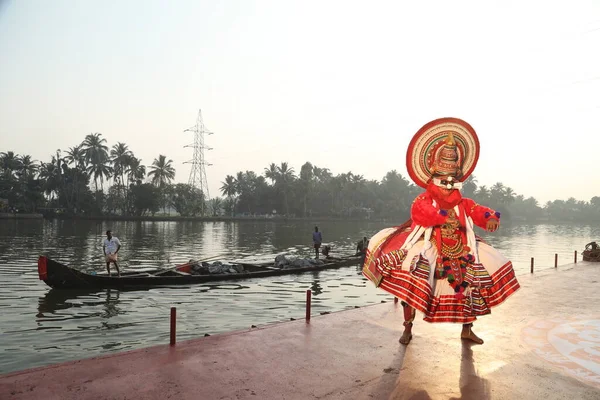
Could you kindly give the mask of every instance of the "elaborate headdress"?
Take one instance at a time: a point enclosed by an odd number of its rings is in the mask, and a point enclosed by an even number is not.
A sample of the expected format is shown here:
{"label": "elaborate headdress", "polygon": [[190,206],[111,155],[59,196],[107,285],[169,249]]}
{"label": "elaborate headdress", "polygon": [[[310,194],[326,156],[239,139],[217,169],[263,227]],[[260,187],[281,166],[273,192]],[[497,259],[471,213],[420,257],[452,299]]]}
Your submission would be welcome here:
{"label": "elaborate headdress", "polygon": [[430,122],[422,127],[414,136],[409,145],[406,158],[408,172],[410,176],[417,185],[425,188],[432,177],[453,177],[449,180],[464,181],[473,171],[479,158],[479,143],[477,135],[473,128],[465,121],[455,118],[441,118]]}

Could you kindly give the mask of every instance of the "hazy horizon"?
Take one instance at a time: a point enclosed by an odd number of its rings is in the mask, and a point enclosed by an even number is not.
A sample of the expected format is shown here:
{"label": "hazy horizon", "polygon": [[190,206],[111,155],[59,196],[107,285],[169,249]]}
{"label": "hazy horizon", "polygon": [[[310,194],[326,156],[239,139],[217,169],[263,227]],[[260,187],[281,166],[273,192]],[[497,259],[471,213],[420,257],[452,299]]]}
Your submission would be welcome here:
{"label": "hazy horizon", "polygon": [[600,93],[600,2],[504,2],[484,3],[471,1],[400,4],[396,2],[348,2],[204,1],[108,1],[100,3],[64,1],[0,1],[0,151],[14,151],[47,162],[57,149],[65,150],[80,143],[88,133],[101,132],[110,146],[123,141],[146,166],[161,153],[174,160],[177,182],[188,182],[192,149],[182,147],[193,142],[192,134],[182,132],[193,125],[200,108],[207,128],[216,134],[206,137],[206,144],[215,149],[206,153],[210,196],[221,196],[219,189],[226,175],[249,169],[260,173],[272,162],[288,161],[297,173],[305,161],[330,169],[334,174],[351,171],[377,181],[393,168],[407,178],[405,159],[408,143],[417,130],[432,119],[450,116],[464,119],[476,129],[481,143],[480,161],[474,172],[479,184],[489,186],[499,181],[527,197],[534,196],[542,205],[549,200],[573,198],[587,201],[600,194],[600,186],[593,180],[600,144],[598,132]]}

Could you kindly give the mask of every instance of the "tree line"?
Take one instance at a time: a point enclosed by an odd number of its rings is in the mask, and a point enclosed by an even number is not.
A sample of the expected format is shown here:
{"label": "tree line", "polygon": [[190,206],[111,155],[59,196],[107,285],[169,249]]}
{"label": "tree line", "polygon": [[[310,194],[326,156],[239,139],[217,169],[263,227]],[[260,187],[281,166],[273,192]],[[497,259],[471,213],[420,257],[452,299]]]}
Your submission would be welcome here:
{"label": "tree line", "polygon": [[[298,173],[286,162],[269,164],[262,172],[242,171],[226,176],[220,187],[222,196],[207,200],[201,191],[183,183],[172,184],[176,173],[172,160],[161,154],[146,167],[125,143],[119,142],[109,148],[105,138],[98,132],[86,136],[82,143],[51,155],[49,162],[37,162],[28,155],[19,155],[10,151],[0,153],[0,212],[57,212],[74,216],[148,216],[173,212],[182,216],[278,216],[316,218],[322,217],[402,220],[409,217],[411,203],[422,190],[396,171],[390,171],[380,180],[370,180],[352,172],[334,174],[327,168],[319,167],[308,162],[302,165]],[[480,185],[472,175],[463,184],[463,195],[502,212],[504,219],[531,221],[541,220],[587,222],[600,220],[600,197],[596,196],[588,201],[574,199],[549,201],[543,206],[533,197],[525,197],[499,181],[492,186]]]}
{"label": "tree line", "polygon": [[[222,183],[221,192],[225,197],[226,210],[237,213],[258,214],[268,213],[271,209],[282,210],[287,214],[304,217],[372,218],[399,220],[409,217],[412,201],[423,189],[415,185],[395,170],[387,172],[381,181],[366,179],[361,175],[350,172],[333,175],[328,168],[321,168],[308,162],[302,165],[298,175],[285,161],[278,165],[272,162],[260,175],[252,171],[241,171],[234,175],[228,175]],[[574,221],[579,222],[600,221],[600,197],[594,196],[589,202],[575,199],[548,201],[543,207],[534,197],[518,194],[511,188],[498,181],[493,186],[479,185],[476,177],[472,175],[463,184],[462,195],[501,212],[503,219],[523,221]]]}

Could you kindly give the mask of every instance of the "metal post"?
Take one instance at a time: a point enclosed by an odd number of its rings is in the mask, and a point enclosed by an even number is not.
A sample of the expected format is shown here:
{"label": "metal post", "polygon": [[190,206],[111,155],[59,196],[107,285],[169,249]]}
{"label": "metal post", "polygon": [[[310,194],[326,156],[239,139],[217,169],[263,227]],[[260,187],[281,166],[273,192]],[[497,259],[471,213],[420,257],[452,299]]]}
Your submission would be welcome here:
{"label": "metal post", "polygon": [[535,258],[531,257],[531,273],[535,272],[534,271],[534,259]]}
{"label": "metal post", "polygon": [[577,263],[577,252],[575,249],[574,254],[574,263]]}
{"label": "metal post", "polygon": [[311,290],[307,290],[306,293],[306,322],[308,322],[310,321],[311,311],[311,294],[312,294]]}
{"label": "metal post", "polygon": [[175,307],[171,307],[170,320],[170,346],[174,346],[176,342],[176,309]]}
{"label": "metal post", "polygon": [[555,253],[555,268],[557,268],[558,264],[558,255],[559,254]]}

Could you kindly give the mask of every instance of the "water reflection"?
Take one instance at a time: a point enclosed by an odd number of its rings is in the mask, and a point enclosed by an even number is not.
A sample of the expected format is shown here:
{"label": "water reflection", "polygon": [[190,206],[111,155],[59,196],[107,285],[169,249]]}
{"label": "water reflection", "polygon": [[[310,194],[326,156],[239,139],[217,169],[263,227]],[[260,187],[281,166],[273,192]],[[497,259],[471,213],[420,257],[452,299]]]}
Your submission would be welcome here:
{"label": "water reflection", "polygon": [[313,296],[317,296],[322,293],[323,293],[323,289],[319,281],[319,275],[320,271],[313,271],[315,272],[311,272],[311,274],[313,278],[313,280],[310,287]]}
{"label": "water reflection", "polygon": [[75,298],[80,295],[90,293],[88,292],[66,291],[51,289],[44,295],[38,299],[38,312],[36,316],[38,318],[42,318],[46,317],[46,314],[53,314],[60,310],[64,310],[73,307],[72,303],[68,302],[68,300]]}
{"label": "water reflection", "polygon": [[105,312],[102,317],[107,319],[118,315],[121,311],[117,306],[119,303],[119,299],[120,293],[118,290],[110,289],[106,290],[104,306]]}
{"label": "water reflection", "polygon": [[37,322],[40,323],[45,319],[51,319],[59,311],[75,308],[102,304],[104,309],[103,313],[94,315],[107,319],[122,313],[121,309],[116,306],[119,304],[120,292],[114,289],[106,289],[99,292],[96,290],[64,290],[50,289],[46,294],[38,299],[38,307],[36,317],[38,318]]}

